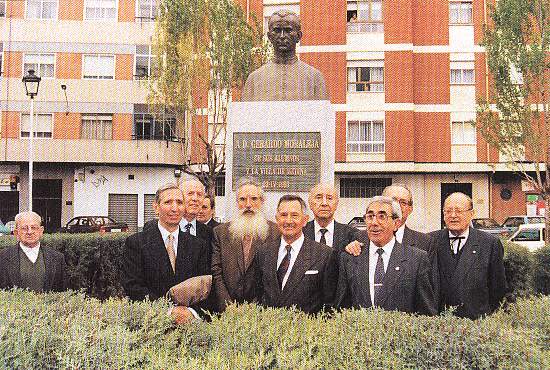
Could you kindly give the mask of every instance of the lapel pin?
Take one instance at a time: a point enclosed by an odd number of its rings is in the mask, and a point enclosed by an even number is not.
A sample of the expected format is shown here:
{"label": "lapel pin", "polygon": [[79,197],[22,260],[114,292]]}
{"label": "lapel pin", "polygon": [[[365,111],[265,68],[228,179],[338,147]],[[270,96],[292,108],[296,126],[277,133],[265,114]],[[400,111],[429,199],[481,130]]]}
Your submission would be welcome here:
{"label": "lapel pin", "polygon": [[472,253],[475,254],[477,253],[476,250],[473,250]]}
{"label": "lapel pin", "polygon": [[396,269],[394,270],[399,271],[400,269],[400,267],[398,266],[394,268]]}

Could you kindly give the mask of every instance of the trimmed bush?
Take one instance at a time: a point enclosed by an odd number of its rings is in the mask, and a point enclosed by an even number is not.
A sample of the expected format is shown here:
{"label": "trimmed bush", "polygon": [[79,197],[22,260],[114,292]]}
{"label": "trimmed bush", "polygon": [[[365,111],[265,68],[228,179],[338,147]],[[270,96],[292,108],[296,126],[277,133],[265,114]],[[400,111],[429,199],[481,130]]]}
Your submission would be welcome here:
{"label": "trimmed bush", "polygon": [[535,292],[541,294],[550,295],[550,244],[534,252],[534,286]]}
{"label": "trimmed bush", "polygon": [[528,250],[527,248],[517,244],[504,241],[504,263],[507,282],[509,292],[516,297],[527,296],[533,294],[534,290],[533,281],[533,266],[534,262],[533,253]]}
{"label": "trimmed bush", "polygon": [[489,317],[475,321],[445,315],[438,317],[417,317],[402,313],[373,310],[347,310],[329,317],[325,315],[311,317],[294,310],[260,308],[254,305],[229,306],[225,314],[209,323],[205,322],[176,327],[166,313],[169,304],[165,301],[131,303],[126,300],[112,298],[102,302],[79,293],[35,294],[19,290],[0,292],[0,368],[83,369],[332,369],[398,368],[483,369],[488,368],[541,369],[550,367],[550,297],[522,298],[506,312],[500,311]]}

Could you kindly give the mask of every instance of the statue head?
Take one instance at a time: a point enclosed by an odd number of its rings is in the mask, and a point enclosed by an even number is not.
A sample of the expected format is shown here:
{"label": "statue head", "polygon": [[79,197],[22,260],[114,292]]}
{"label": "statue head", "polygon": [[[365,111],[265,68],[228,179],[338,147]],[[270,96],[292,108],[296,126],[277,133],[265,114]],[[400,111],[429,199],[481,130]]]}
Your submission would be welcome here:
{"label": "statue head", "polygon": [[275,59],[285,59],[294,58],[296,51],[296,45],[300,40],[302,36],[300,20],[298,15],[293,12],[285,10],[281,10],[272,14],[268,22],[268,37],[274,48]]}

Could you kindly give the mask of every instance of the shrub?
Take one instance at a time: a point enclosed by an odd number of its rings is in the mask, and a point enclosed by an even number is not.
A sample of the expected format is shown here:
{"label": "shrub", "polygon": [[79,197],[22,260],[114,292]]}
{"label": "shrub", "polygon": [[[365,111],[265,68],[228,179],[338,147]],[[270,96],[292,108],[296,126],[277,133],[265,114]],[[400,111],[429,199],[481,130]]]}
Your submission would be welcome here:
{"label": "shrub", "polygon": [[535,251],[534,256],[534,288],[537,293],[548,295],[550,294],[550,245],[546,245],[545,247]]}
{"label": "shrub", "polygon": [[533,254],[527,248],[517,244],[509,242],[503,242],[505,251],[504,258],[504,263],[507,283],[509,292],[515,296],[528,296],[534,292],[533,283],[533,262],[534,264]]}
{"label": "shrub", "polygon": [[506,312],[500,311],[489,317],[475,321],[446,315],[438,317],[418,317],[402,313],[377,310],[346,310],[333,316],[321,315],[312,317],[295,310],[263,308],[252,305],[231,305],[222,316],[214,317],[212,321],[175,327],[166,313],[169,304],[165,301],[131,303],[124,299],[112,298],[102,302],[79,293],[37,294],[17,290],[0,292],[0,368],[81,369],[300,369],[435,368],[455,369],[486,368],[542,369],[550,367],[550,325],[547,319],[550,314],[550,297],[522,298]]}

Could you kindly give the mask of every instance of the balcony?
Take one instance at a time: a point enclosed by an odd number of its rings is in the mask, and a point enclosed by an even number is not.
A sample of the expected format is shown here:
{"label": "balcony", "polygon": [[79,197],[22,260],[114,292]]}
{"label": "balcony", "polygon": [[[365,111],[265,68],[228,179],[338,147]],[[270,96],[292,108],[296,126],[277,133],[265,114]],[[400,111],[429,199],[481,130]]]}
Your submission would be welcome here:
{"label": "balcony", "polygon": [[[146,140],[99,140],[77,139],[35,139],[33,143],[34,149],[34,162],[43,162],[94,163],[117,164],[155,164],[176,165],[184,163],[184,159],[181,142]],[[0,139],[0,161],[11,162],[28,162],[28,139]]]}

